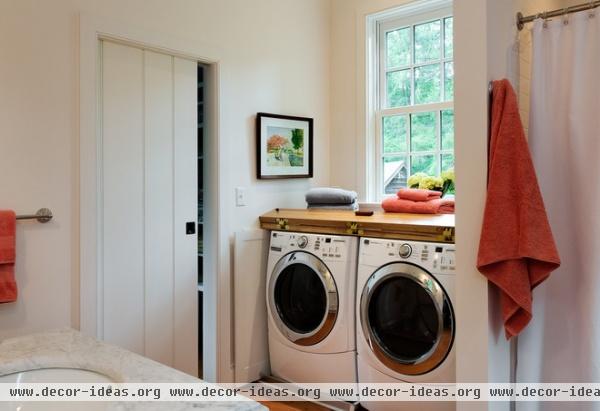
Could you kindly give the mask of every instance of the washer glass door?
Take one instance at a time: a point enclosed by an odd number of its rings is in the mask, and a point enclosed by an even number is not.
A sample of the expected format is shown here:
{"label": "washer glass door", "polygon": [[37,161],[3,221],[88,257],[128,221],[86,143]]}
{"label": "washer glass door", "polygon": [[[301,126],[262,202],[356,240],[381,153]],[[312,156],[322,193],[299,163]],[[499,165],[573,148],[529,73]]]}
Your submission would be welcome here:
{"label": "washer glass door", "polygon": [[269,283],[268,301],[275,324],[285,337],[296,344],[306,346],[315,344],[323,340],[331,331],[337,318],[338,306],[338,297],[336,285],[330,272],[323,262],[315,256],[306,252],[298,251],[286,255],[279,260],[275,267]]}
{"label": "washer glass door", "polygon": [[417,375],[429,372],[441,364],[451,349],[454,335],[454,321],[451,305],[447,295],[436,279],[423,269],[408,263],[395,263],[383,267],[376,271],[369,279],[361,297],[361,321],[364,333],[372,350],[381,362],[392,370],[405,375]]}

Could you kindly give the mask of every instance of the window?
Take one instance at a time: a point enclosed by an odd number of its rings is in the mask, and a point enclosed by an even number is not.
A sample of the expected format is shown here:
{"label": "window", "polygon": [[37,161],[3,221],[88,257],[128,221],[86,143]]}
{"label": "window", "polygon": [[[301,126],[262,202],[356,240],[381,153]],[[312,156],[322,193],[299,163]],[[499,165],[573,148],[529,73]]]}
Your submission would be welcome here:
{"label": "window", "polygon": [[420,172],[438,177],[442,172],[454,167],[454,115],[453,102],[454,80],[453,51],[453,17],[447,1],[442,9],[437,1],[437,9],[415,12],[408,16],[403,13],[377,21],[377,51],[372,58],[376,59],[377,86],[374,91],[374,127],[375,141],[373,145],[374,161],[377,167],[372,183],[375,187],[371,191],[377,199],[397,192],[399,188],[406,187],[409,176]]}

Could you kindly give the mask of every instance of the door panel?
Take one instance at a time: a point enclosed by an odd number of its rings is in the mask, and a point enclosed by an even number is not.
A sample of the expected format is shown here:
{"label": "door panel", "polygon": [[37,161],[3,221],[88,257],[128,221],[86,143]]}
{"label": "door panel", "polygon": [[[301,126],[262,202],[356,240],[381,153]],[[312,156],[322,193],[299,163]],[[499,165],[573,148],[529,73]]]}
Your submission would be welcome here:
{"label": "door panel", "polygon": [[174,57],[174,190],[177,194],[174,198],[174,254],[175,258],[174,293],[177,297],[174,307],[174,367],[193,375],[198,375],[198,305],[197,288],[198,260],[197,233],[189,236],[185,232],[185,222],[197,221],[197,211],[198,163],[195,155],[198,151],[197,144],[197,64],[193,61]]}
{"label": "door panel", "polygon": [[173,329],[167,326],[173,323],[173,288],[173,200],[174,196],[173,187],[173,57],[144,50],[144,65],[145,173],[145,283],[145,340],[146,344],[145,355],[161,363],[172,364],[173,358]]}
{"label": "door panel", "polygon": [[103,63],[102,94],[103,107],[102,118],[102,200],[101,221],[103,236],[103,257],[100,263],[103,276],[100,286],[100,303],[103,314],[101,321],[104,339],[138,353],[144,353],[144,250],[144,162],[143,51],[138,49],[103,41],[102,48]]}
{"label": "door panel", "polygon": [[192,374],[197,375],[197,274],[196,235],[186,235],[185,222],[196,222],[197,161],[196,62],[103,40],[101,44],[102,65],[101,69],[102,167],[99,171],[102,180],[100,233],[102,249],[100,261],[99,305],[103,308],[100,329],[105,340]]}

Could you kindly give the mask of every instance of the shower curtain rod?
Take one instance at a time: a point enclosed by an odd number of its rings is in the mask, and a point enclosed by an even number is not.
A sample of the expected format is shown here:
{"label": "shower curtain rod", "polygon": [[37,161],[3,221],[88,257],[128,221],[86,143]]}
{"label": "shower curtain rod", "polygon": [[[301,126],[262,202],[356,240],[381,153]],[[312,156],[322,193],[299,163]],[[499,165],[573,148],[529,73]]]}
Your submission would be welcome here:
{"label": "shower curtain rod", "polygon": [[597,8],[600,4],[600,0],[595,1],[591,1],[578,5],[561,9],[539,13],[534,15],[525,16],[519,11],[516,16],[517,27],[520,32],[523,29],[525,24],[533,21],[538,18],[542,18],[545,19],[564,15],[568,14],[592,9]]}

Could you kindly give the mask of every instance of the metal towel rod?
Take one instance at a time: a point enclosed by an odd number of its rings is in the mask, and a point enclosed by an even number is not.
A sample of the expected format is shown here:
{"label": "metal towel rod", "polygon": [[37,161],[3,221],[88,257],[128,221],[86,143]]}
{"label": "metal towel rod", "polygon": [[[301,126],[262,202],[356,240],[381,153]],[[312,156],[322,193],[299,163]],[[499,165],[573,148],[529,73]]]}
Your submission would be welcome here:
{"label": "metal towel rod", "polygon": [[18,220],[29,220],[34,219],[41,223],[46,223],[50,221],[53,217],[53,215],[50,209],[46,208],[41,208],[34,214],[17,215],[16,218]]}

